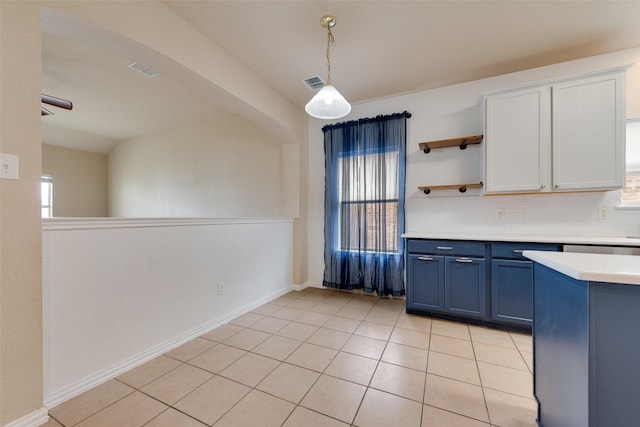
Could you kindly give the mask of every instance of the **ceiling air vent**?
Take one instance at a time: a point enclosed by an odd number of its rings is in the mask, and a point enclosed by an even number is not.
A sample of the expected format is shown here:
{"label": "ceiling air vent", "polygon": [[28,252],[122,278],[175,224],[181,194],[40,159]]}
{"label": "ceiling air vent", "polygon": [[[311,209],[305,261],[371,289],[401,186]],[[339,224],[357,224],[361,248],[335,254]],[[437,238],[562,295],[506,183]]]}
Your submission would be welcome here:
{"label": "ceiling air vent", "polygon": [[304,83],[312,90],[317,90],[322,88],[325,84],[324,80],[319,76],[315,76],[303,80]]}
{"label": "ceiling air vent", "polygon": [[137,63],[133,63],[128,65],[128,67],[136,71],[141,73],[150,78],[152,78],[158,76],[159,74],[154,70],[149,67],[141,65]]}

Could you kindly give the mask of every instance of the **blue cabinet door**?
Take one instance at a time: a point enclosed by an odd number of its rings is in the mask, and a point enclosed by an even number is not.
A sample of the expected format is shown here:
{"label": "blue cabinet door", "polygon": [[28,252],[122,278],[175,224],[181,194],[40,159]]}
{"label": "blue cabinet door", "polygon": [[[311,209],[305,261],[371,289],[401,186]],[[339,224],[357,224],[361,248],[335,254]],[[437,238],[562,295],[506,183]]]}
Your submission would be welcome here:
{"label": "blue cabinet door", "polygon": [[408,309],[419,309],[433,311],[444,311],[444,256],[410,254],[408,258],[407,303]]}
{"label": "blue cabinet door", "polygon": [[445,264],[445,274],[447,278],[447,290],[445,296],[445,311],[450,313],[469,317],[484,318],[486,314],[486,270],[484,258],[455,257],[446,257]]}
{"label": "blue cabinet door", "polygon": [[491,264],[491,316],[492,320],[527,326],[532,326],[533,310],[533,267],[531,261],[508,260],[494,260]]}

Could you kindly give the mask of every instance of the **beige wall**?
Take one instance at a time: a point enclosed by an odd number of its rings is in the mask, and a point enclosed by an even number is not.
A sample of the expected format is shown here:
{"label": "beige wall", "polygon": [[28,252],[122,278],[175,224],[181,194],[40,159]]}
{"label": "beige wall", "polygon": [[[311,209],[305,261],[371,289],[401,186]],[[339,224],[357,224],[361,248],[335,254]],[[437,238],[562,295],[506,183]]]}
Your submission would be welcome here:
{"label": "beige wall", "polygon": [[53,203],[53,217],[104,217],[108,215],[107,198],[107,155],[42,144],[42,174],[52,175],[54,184]]}
{"label": "beige wall", "polygon": [[261,128],[238,116],[230,115],[219,119],[197,123],[185,127],[123,141],[109,154],[109,192],[110,216],[125,217],[270,217],[283,215],[283,178],[282,145],[271,137]]}
{"label": "beige wall", "polygon": [[0,152],[19,155],[19,180],[0,180],[0,425],[4,425],[42,408],[42,324],[41,231],[39,191],[41,166],[40,119],[39,109],[40,89],[40,9],[38,5],[28,2],[0,1]]}

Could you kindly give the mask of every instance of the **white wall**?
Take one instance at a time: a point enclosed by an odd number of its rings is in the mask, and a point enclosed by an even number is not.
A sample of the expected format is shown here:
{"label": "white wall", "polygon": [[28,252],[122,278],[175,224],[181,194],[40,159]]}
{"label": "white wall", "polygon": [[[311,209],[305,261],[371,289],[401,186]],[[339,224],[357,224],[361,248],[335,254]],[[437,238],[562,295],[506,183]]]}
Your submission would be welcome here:
{"label": "white wall", "polygon": [[304,140],[305,131],[304,110],[293,104],[266,83],[262,77],[246,66],[238,62],[227,52],[189,24],[161,1],[61,1],[39,0],[43,6],[71,15],[70,20],[75,21],[80,18],[97,27],[100,34],[117,42],[124,37],[130,40],[125,43],[128,52],[136,57],[147,58],[147,62],[158,65],[164,76],[213,100],[245,118],[259,124],[276,135],[280,135],[287,143],[299,143]]}
{"label": "white wall", "polygon": [[[463,197],[427,197],[417,190],[417,185],[482,181],[482,145],[469,147],[466,151],[454,150],[433,151],[427,156],[419,150],[418,142],[479,134],[483,132],[482,115],[478,101],[481,93],[533,82],[631,63],[638,63],[627,72],[627,117],[640,116],[640,48],[624,51],[431,90],[396,96],[355,105],[351,114],[342,120],[347,120],[405,111],[413,113],[408,122],[407,167],[406,232],[437,231],[445,232],[516,233],[550,235],[575,235],[614,236],[637,235],[640,231],[640,213],[617,211],[615,207],[619,200],[619,191],[608,192],[509,196],[474,196],[470,191]],[[323,265],[323,208],[324,162],[322,126],[327,123],[309,118],[308,157],[308,213],[309,247],[308,258],[309,282],[316,285],[322,283]],[[607,220],[597,220],[597,208],[604,205],[609,215]],[[497,207],[506,208],[504,217],[499,219],[495,212]]]}
{"label": "white wall", "polygon": [[[52,407],[225,322],[234,317],[290,290],[292,283],[292,252],[293,232],[292,219],[265,219],[225,220],[98,219],[92,220],[55,219],[43,221],[44,391],[45,405]],[[224,282],[224,296],[217,296],[217,285]]]}
{"label": "white wall", "polygon": [[193,124],[182,128],[123,141],[109,154],[109,217],[263,217],[283,215],[283,146],[261,128],[238,116],[230,115],[223,118]]}

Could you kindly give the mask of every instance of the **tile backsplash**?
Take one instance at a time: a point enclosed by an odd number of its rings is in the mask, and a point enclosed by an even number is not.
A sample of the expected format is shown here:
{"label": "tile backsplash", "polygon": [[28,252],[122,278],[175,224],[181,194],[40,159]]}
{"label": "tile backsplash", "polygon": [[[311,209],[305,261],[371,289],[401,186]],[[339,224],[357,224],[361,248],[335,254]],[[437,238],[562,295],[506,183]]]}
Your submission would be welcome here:
{"label": "tile backsplash", "polygon": [[462,232],[466,231],[480,233],[560,235],[583,236],[638,236],[640,232],[640,211],[618,209],[620,202],[620,191],[603,192],[565,193],[526,195],[448,197],[435,198],[423,197],[409,197],[406,203],[406,231],[411,232]]}

